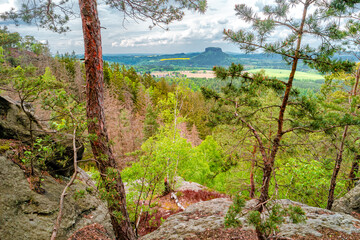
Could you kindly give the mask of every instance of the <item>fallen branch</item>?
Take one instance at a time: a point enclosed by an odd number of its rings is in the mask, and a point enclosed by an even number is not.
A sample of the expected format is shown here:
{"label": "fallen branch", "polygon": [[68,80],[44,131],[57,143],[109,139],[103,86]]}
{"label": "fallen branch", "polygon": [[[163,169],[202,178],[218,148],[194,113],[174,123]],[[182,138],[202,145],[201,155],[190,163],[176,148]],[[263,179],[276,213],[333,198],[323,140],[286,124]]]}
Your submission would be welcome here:
{"label": "fallen branch", "polygon": [[171,192],[171,199],[174,199],[176,204],[177,204],[177,206],[183,210],[185,210],[185,209],[181,204],[178,199],[175,193],[173,192]]}
{"label": "fallen branch", "polygon": [[53,231],[52,233],[51,240],[55,240],[56,238],[57,233],[60,227],[60,226],[62,215],[63,206],[64,202],[64,197],[65,199],[67,189],[71,186],[76,178],[78,169],[77,168],[77,157],[76,138],[76,128],[75,126],[73,133],[73,140],[74,168],[74,173],[71,178],[69,182],[65,187],[60,197],[60,203],[59,210],[56,222],[54,225]]}

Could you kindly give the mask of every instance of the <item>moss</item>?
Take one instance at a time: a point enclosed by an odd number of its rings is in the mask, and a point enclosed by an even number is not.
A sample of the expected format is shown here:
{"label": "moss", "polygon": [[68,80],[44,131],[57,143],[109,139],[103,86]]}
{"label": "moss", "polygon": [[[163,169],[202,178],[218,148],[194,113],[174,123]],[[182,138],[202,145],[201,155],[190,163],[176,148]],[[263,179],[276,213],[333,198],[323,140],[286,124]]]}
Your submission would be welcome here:
{"label": "moss", "polygon": [[1,144],[0,147],[0,154],[4,153],[9,150],[10,150],[10,147],[9,142],[2,142],[4,143],[0,143]]}

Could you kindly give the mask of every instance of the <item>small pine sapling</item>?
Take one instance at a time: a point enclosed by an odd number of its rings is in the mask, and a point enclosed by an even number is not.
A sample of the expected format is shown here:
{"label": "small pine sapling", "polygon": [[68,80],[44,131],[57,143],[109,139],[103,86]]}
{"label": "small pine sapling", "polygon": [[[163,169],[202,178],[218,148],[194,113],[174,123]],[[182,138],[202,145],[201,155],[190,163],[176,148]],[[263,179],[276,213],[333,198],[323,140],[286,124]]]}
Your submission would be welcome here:
{"label": "small pine sapling", "polygon": [[305,222],[306,220],[305,212],[303,211],[301,207],[297,206],[282,207],[280,204],[275,204],[266,215],[265,212],[261,213],[258,211],[250,211],[247,219],[248,223],[256,228],[257,236],[258,234],[258,239],[263,240],[271,239],[276,238],[279,233],[279,228],[285,221],[285,217],[288,216],[291,222],[296,224],[298,223]]}
{"label": "small pine sapling", "polygon": [[234,199],[233,202],[234,203],[230,206],[228,211],[225,217],[225,228],[231,228],[240,227],[241,225],[241,221],[236,218],[238,214],[242,211],[242,209],[245,205],[245,201],[241,196],[240,194],[237,194]]}

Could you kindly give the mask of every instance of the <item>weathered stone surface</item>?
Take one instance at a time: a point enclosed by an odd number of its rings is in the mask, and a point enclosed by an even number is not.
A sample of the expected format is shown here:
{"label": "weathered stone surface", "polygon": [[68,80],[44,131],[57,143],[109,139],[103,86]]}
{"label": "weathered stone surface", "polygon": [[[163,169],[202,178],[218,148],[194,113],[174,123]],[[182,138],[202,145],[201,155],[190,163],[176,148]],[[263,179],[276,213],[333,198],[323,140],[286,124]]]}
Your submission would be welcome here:
{"label": "weathered stone surface", "polygon": [[[29,143],[30,139],[29,120],[28,116],[24,113],[19,104],[18,104],[13,100],[7,97],[0,96],[0,139],[14,139]],[[33,132],[36,137],[44,136],[41,125],[37,121],[34,116],[32,119],[33,123]]]}
{"label": "weathered stone surface", "polygon": [[[53,133],[43,128],[37,120],[36,117],[30,114],[32,121],[32,126],[34,139],[39,138],[44,138],[45,136],[49,136],[53,143],[55,150],[58,150],[53,157],[47,159],[45,164],[49,173],[54,176],[56,175],[71,176],[73,172],[73,155],[72,136],[63,136],[61,139]],[[29,118],[23,111],[18,103],[8,97],[4,97],[0,96],[0,139],[16,139],[28,145],[31,141],[31,137],[29,129],[30,123]],[[78,160],[81,160],[85,148],[78,146]],[[62,151],[59,149],[65,149]]]}
{"label": "weathered stone surface", "polygon": [[157,239],[183,239],[187,237],[197,237],[194,233],[199,232],[203,232],[209,230],[218,228],[223,227],[224,221],[224,217],[226,214],[227,210],[232,203],[229,199],[219,198],[204,202],[200,202],[192,205],[187,208],[182,212],[171,216],[162,224],[160,228],[153,232],[140,238],[144,240]]}
{"label": "weathered stone surface", "polygon": [[[65,184],[60,184],[51,177],[45,176],[41,187],[45,189],[45,194],[38,194],[30,190],[28,182],[24,175],[23,171],[15,164],[4,157],[0,157],[0,236],[1,240],[28,240],[32,239],[41,240],[50,239],[53,225],[57,216],[60,196]],[[58,234],[58,240],[66,239],[77,230],[87,225],[95,223],[99,223],[106,228],[108,232],[112,232],[112,229],[106,206],[93,194],[86,191],[87,187],[84,183],[77,181],[76,185],[72,186],[65,199],[61,228]],[[74,193],[79,190],[85,192],[85,197],[74,200]]]}
{"label": "weathered stone surface", "polygon": [[[210,201],[200,202],[190,206],[183,212],[174,215],[168,218],[159,229],[141,238],[142,240],[159,239],[183,239],[189,237],[196,237],[195,233],[198,233],[214,229],[222,228],[224,223],[224,217],[231,203],[230,199],[219,198]],[[286,237],[290,238],[295,235],[302,235],[323,236],[319,231],[323,228],[328,228],[348,234],[356,233],[360,233],[360,229],[356,226],[360,226],[360,221],[347,214],[334,212],[324,209],[314,207],[284,199],[285,200],[278,200],[279,203],[284,206],[289,205],[299,205],[306,213],[307,219],[306,223],[297,224],[287,223],[283,224],[280,228],[280,235]],[[255,200],[251,200],[246,203],[246,206],[243,211],[244,216],[239,217],[244,229],[253,229],[253,227],[249,226],[246,221],[246,213],[257,204]]]}
{"label": "weathered stone surface", "polygon": [[207,187],[204,186],[198,183],[194,182],[190,182],[186,181],[182,178],[180,177],[176,177],[176,183],[175,190],[178,191],[192,190],[193,191],[207,190]]}
{"label": "weathered stone surface", "polygon": [[308,234],[321,237],[322,235],[318,230],[324,228],[328,228],[336,231],[343,232],[347,234],[360,233],[360,229],[356,226],[360,226],[360,221],[351,216],[347,214],[335,212],[320,208],[307,206],[307,205],[289,200],[288,199],[278,200],[281,206],[294,205],[298,205],[305,211],[307,218],[306,222],[298,224],[286,223],[280,227],[280,231],[281,235],[289,237],[296,235],[300,235],[304,236]]}
{"label": "weathered stone surface", "polygon": [[353,212],[360,213],[360,185],[358,184],[352,189],[343,197],[335,201],[333,205],[332,210],[337,212],[341,212],[345,213],[350,214]]}
{"label": "weathered stone surface", "polygon": [[89,225],[79,230],[72,235],[68,240],[112,240],[111,238],[104,227],[102,225],[95,223],[96,224]]}

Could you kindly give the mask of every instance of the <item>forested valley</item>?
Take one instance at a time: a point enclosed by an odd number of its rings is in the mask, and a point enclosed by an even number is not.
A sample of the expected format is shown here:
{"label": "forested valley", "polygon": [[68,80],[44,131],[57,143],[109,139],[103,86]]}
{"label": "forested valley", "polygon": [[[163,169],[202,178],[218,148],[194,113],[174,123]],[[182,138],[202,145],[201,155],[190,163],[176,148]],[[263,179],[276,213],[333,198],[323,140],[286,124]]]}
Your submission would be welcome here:
{"label": "forested valley", "polygon": [[[52,194],[46,188],[48,176],[62,184],[63,191],[57,198],[59,202],[54,211],[49,238],[68,239],[60,224],[69,213],[68,208],[61,212],[67,201],[86,201],[87,195],[94,194],[105,204],[114,233],[103,239],[136,239],[156,230],[170,216],[183,211],[196,202],[222,198],[232,199],[223,217],[223,229],[240,229],[246,221],[253,235],[243,239],[290,239],[280,235],[279,227],[287,221],[300,225],[308,220],[301,204],[321,209],[330,216],[336,201],[355,189],[359,180],[360,142],[359,93],[360,65],[355,61],[338,58],[336,54],[347,53],[357,60],[359,35],[357,1],[319,1],[315,0],[293,1],[278,0],[274,6],[264,6],[263,15],[258,15],[244,4],[236,5],[236,14],[243,20],[254,25],[251,31],[224,30],[224,38],[247,52],[259,51],[280,56],[289,71],[289,77],[268,76],[265,71],[249,71],[246,65],[235,62],[212,67],[215,79],[176,77],[155,77],[149,72],[140,72],[141,66],[125,66],[119,63],[102,61],[101,50],[92,56],[89,49],[82,60],[75,54],[50,54],[55,51],[31,36],[23,36],[4,27],[0,30],[0,155],[9,159],[22,169],[31,190],[39,195]],[[324,81],[296,82],[297,63],[301,61],[301,69],[310,69],[324,77]],[[230,239],[224,235],[241,236],[243,230],[224,230],[222,237],[215,232],[204,237],[199,235],[190,239]],[[267,38],[277,26],[289,29],[289,36],[274,43]],[[39,200],[33,197],[27,200],[15,199],[16,205],[27,211]],[[297,20],[290,18],[287,11],[296,5],[301,6],[303,17]],[[317,48],[302,42],[308,36],[320,38],[321,42]],[[201,189],[176,190],[185,183],[201,185]],[[73,186],[88,177],[91,184],[79,190]],[[205,10],[206,1],[196,1],[200,6],[181,6],[201,11]],[[275,202],[281,198],[301,203],[287,206]],[[360,211],[354,206],[349,214],[359,221]],[[358,239],[360,232],[351,232],[342,239]],[[0,225],[11,226],[4,211]],[[241,213],[249,201],[255,202],[246,213]],[[322,239],[338,239],[331,232]],[[81,217],[91,216],[89,211],[83,211]],[[15,117],[10,117],[10,111],[17,108]],[[13,232],[3,230],[11,240]],[[8,173],[0,170],[1,180]],[[9,13],[8,18],[20,17]],[[309,237],[292,239],[321,239]],[[198,218],[205,217],[200,214],[192,217]],[[87,239],[74,236],[70,239]],[[76,230],[72,224],[69,231]]]}

